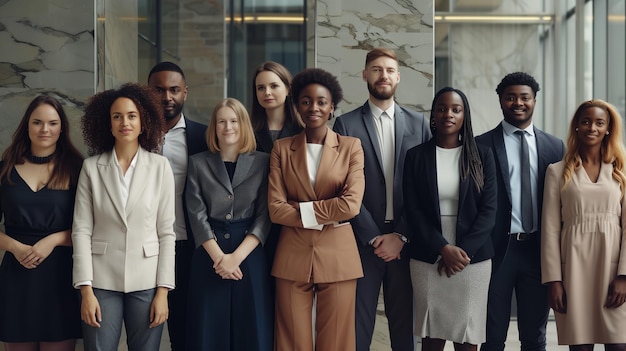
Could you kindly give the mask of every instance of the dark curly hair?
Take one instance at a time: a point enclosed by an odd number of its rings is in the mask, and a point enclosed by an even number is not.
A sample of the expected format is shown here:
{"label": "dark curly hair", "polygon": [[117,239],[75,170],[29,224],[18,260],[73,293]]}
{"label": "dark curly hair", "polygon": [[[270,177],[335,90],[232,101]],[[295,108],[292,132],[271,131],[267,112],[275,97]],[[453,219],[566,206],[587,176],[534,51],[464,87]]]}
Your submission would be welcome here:
{"label": "dark curly hair", "polygon": [[540,90],[539,84],[534,77],[526,73],[522,72],[513,72],[505,76],[498,85],[496,89],[498,96],[501,96],[505,89],[510,86],[519,85],[525,85],[531,87],[535,96]]}
{"label": "dark curly hair", "polygon": [[115,144],[115,139],[111,131],[111,122],[110,109],[115,100],[123,97],[132,100],[139,112],[142,130],[138,140],[141,147],[149,151],[156,151],[162,143],[166,128],[163,110],[156,94],[149,86],[134,83],[123,84],[119,89],[112,89],[96,94],[88,100],[84,113],[81,120],[84,142],[88,146],[90,155],[100,154],[111,150]]}
{"label": "dark curly hair", "polygon": [[291,86],[291,93],[293,97],[293,103],[297,105],[301,91],[307,86],[311,84],[319,84],[327,88],[331,94],[332,102],[335,107],[340,103],[343,98],[343,94],[342,89],[336,77],[330,73],[320,68],[310,68],[302,71],[294,76]]}

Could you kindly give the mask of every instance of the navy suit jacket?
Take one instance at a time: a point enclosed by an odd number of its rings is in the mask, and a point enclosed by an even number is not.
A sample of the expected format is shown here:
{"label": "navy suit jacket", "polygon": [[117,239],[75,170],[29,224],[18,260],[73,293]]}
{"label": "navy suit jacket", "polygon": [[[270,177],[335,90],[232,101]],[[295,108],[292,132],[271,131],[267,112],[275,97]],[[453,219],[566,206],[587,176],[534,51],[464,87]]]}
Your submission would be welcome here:
{"label": "navy suit jacket", "polygon": [[[510,182],[508,161],[504,141],[502,124],[500,123],[497,127],[486,133],[476,138],[477,142],[489,146],[492,150],[496,161],[498,192],[498,205],[496,219],[496,224],[492,233],[492,240],[494,245],[495,253],[493,264],[493,271],[495,272],[504,257],[507,249],[508,239],[508,234],[510,230],[512,210]],[[535,138],[537,146],[538,164],[538,169],[537,192],[536,196],[538,209],[537,212],[539,217],[537,223],[541,223],[544,183],[545,173],[548,165],[560,161],[565,153],[565,147],[563,141],[553,136],[542,131],[535,127]],[[539,258],[540,242],[540,237],[535,240],[537,247],[537,255]]]}
{"label": "navy suit jacket", "polygon": [[[382,234],[381,229],[385,221],[386,203],[386,192],[381,153],[375,125],[367,100],[362,106],[337,118],[332,129],[339,134],[360,138],[364,152],[365,182],[365,192],[360,212],[351,222],[358,240],[365,247],[375,237]],[[431,134],[427,118],[421,113],[409,110],[395,103],[394,123],[395,127],[395,154],[394,191],[394,232],[400,233],[404,235],[406,231],[403,219],[403,201],[402,180],[406,153],[409,149],[431,139]]]}
{"label": "navy suit jacket", "polygon": [[[186,134],[187,151],[188,157],[201,152],[208,150],[205,134],[208,127],[205,125],[185,118],[186,128]],[[194,238],[188,216],[187,205],[186,200],[187,180],[185,180],[185,188],[183,194],[183,204],[187,234],[187,238],[192,241],[193,247],[195,247]]]}
{"label": "navy suit jacket", "polygon": [[[408,151],[405,163],[404,174],[404,183],[405,217],[408,225],[409,251],[411,258],[430,263],[435,263],[441,250],[448,242],[442,234],[436,160],[436,146],[435,139],[431,140]],[[483,261],[494,257],[494,251],[491,239],[491,233],[495,224],[497,199],[496,170],[493,154],[489,148],[478,144],[478,151],[483,164],[484,186],[482,190],[478,191],[471,176],[460,180],[456,230],[456,245],[464,250],[470,258],[472,263]]]}

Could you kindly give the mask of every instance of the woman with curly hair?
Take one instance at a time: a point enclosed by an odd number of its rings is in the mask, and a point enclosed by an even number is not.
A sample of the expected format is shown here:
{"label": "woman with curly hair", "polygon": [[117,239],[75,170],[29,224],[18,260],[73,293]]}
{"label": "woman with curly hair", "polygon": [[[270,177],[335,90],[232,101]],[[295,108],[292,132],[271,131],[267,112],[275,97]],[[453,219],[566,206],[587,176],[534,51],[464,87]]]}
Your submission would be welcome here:
{"label": "woman with curly hair", "polygon": [[71,286],[72,252],[70,237],[76,185],[83,157],[69,140],[69,122],[61,104],[53,97],[42,95],[32,100],[14,134],[12,142],[4,152],[0,164],[0,216],[4,218],[5,231],[0,233],[0,250],[6,250],[0,269],[0,340],[4,341],[6,351],[56,350],[63,351],[74,350],[76,341],[81,335],[78,297]]}
{"label": "woman with curly hair", "polygon": [[542,282],[548,286],[548,303],[555,313],[559,345],[570,345],[570,350],[583,351],[593,350],[594,344],[605,344],[605,349],[611,351],[626,350],[626,271],[626,196],[626,178],[624,171],[626,156],[623,145],[622,132],[622,118],[612,105],[601,100],[588,100],[579,106],[570,124],[566,154],[563,160],[548,167],[545,182],[543,209],[541,252]]}
{"label": "woman with curly hair", "polygon": [[73,278],[74,286],[80,288],[85,350],[117,350],[123,321],[125,325],[129,350],[155,351],[159,349],[163,325],[168,316],[167,292],[174,287],[174,182],[172,170],[167,159],[155,153],[163,139],[165,121],[159,101],[148,86],[129,83],[116,90],[109,90],[95,95],[89,100],[82,118],[83,136],[93,156],[85,160],[78,182],[72,237],[74,245],[74,259]]}
{"label": "woman with curly hair", "polygon": [[[276,350],[352,350],[356,349],[355,323],[356,283],[363,273],[355,237],[349,221],[359,213],[365,185],[364,174],[364,155],[359,139],[336,134],[327,125],[342,97],[342,89],[333,75],[321,69],[307,69],[296,75],[292,83],[294,103],[305,124],[304,131],[293,137],[281,139],[276,142],[271,154],[268,199],[271,221],[282,225],[272,272],[276,280]],[[316,326],[312,326],[313,303],[316,298]]]}

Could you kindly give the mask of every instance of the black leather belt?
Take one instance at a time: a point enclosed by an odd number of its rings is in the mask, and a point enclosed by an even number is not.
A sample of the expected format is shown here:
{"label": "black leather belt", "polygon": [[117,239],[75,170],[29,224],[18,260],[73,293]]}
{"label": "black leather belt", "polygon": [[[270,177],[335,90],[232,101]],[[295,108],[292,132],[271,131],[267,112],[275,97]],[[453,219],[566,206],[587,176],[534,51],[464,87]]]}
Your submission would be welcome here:
{"label": "black leather belt", "polygon": [[527,233],[520,232],[516,233],[509,233],[509,234],[514,240],[519,241],[526,241],[530,240],[534,238],[535,233]]}

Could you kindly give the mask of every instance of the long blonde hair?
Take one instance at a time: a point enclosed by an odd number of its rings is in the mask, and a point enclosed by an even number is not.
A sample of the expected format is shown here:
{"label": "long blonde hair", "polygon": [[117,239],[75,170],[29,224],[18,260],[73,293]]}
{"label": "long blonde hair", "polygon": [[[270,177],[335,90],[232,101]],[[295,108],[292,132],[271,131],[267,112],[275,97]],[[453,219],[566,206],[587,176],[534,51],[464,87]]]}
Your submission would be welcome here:
{"label": "long blonde hair", "polygon": [[567,142],[567,151],[564,157],[565,166],[563,174],[563,186],[567,185],[570,180],[575,169],[582,166],[582,162],[579,151],[580,145],[577,136],[576,129],[582,114],[587,109],[593,107],[601,108],[607,114],[608,120],[608,130],[609,134],[604,136],[601,147],[601,152],[602,162],[613,164],[613,178],[619,182],[621,192],[623,198],[626,187],[626,177],[624,173],[624,167],[626,156],[622,139],[622,119],[616,108],[611,104],[599,99],[594,99],[583,102],[577,109],[570,123]]}

